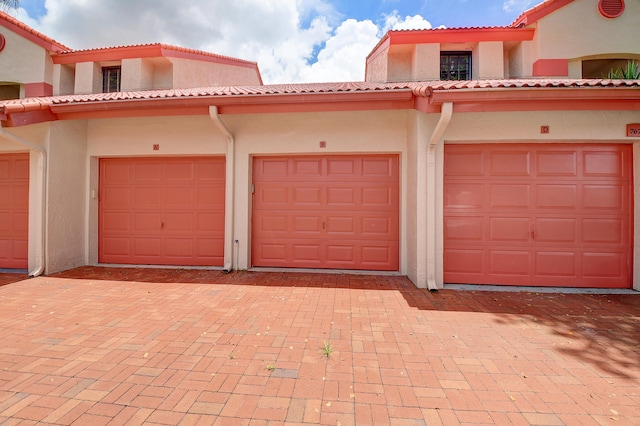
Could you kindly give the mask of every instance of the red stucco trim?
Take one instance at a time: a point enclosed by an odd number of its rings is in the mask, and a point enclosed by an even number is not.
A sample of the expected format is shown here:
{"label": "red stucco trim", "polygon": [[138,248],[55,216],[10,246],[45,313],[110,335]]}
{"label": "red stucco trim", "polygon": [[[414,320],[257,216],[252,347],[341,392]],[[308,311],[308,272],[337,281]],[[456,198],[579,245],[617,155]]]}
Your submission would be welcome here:
{"label": "red stucco trim", "polygon": [[510,26],[513,27],[528,26],[543,18],[561,8],[574,1],[575,0],[547,0],[531,8],[522,13]]}
{"label": "red stucco trim", "polygon": [[533,63],[533,77],[567,77],[569,73],[568,68],[568,59],[540,59]]}
{"label": "red stucco trim", "polygon": [[53,87],[50,83],[40,82],[38,83],[28,83],[24,84],[25,97],[29,98],[30,97],[46,97],[53,96]]}

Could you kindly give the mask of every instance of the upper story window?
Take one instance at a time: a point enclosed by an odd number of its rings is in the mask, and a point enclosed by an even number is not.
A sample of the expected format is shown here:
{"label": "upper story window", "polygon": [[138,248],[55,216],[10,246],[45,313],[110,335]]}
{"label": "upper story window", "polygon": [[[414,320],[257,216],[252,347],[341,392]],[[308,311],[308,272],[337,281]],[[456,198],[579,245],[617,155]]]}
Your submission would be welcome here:
{"label": "upper story window", "polygon": [[102,92],[105,93],[115,92],[119,92],[121,87],[121,66],[114,66],[110,67],[102,67]]}
{"label": "upper story window", "polygon": [[471,52],[450,52],[442,51],[440,57],[440,80],[470,80],[472,75],[471,70]]}

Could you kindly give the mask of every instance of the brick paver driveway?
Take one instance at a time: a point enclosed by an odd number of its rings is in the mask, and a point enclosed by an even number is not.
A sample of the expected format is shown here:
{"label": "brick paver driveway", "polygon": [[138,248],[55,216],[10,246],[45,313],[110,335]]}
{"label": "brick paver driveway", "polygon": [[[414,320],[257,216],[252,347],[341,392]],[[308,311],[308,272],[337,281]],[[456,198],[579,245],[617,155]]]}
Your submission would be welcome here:
{"label": "brick paver driveway", "polygon": [[82,268],[65,274],[22,281],[0,286],[0,424],[306,424],[357,425],[376,424],[416,425],[491,424],[579,425],[601,424],[640,425],[640,298],[637,294],[601,295],[443,290],[434,294],[416,288],[404,277],[287,273],[217,272],[129,269]]}

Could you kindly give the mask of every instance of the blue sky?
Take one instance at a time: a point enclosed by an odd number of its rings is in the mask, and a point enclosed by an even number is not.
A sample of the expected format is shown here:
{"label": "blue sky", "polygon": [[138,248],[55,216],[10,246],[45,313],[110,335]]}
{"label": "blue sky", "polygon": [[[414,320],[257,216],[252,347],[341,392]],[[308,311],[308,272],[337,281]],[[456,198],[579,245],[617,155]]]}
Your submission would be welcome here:
{"label": "blue sky", "polygon": [[525,10],[543,0],[106,0],[20,0],[21,8],[13,14],[27,24],[73,49],[85,49],[159,42],[231,56],[258,62],[265,83],[356,81],[364,79],[365,58],[386,31],[393,29],[419,29],[445,27],[503,26],[509,24]]}

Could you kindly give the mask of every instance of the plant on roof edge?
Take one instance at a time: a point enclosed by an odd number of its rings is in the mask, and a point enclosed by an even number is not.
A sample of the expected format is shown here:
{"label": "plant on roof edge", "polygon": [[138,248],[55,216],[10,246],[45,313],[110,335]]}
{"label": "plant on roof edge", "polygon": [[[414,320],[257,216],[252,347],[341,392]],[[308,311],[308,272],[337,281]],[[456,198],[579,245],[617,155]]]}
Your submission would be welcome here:
{"label": "plant on roof edge", "polygon": [[630,79],[635,80],[640,79],[640,63],[635,60],[629,60],[627,64],[626,68],[618,68],[617,70],[611,69],[606,77],[609,79]]}
{"label": "plant on roof edge", "polygon": [[19,6],[19,0],[0,0],[0,10],[17,9]]}

